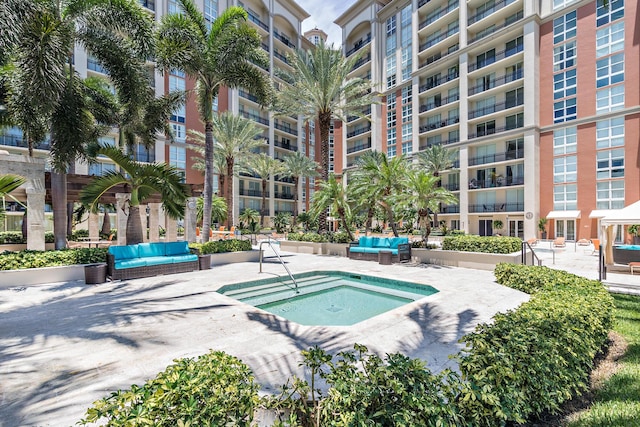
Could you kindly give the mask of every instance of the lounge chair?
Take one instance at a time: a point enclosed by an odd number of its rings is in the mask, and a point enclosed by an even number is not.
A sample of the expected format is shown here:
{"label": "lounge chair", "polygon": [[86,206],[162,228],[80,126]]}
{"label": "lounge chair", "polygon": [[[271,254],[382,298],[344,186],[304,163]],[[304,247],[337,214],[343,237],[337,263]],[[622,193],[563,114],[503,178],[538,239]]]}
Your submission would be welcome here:
{"label": "lounge chair", "polygon": [[566,245],[565,241],[565,237],[558,237],[554,240],[553,245],[553,247],[565,247]]}
{"label": "lounge chair", "polygon": [[538,239],[536,238],[531,238],[527,240],[527,242],[530,246],[534,246],[538,243]]}
{"label": "lounge chair", "polygon": [[592,255],[597,254],[595,253],[599,254],[600,246],[600,240],[598,239],[592,239],[591,241],[593,245],[593,250],[591,254]]}

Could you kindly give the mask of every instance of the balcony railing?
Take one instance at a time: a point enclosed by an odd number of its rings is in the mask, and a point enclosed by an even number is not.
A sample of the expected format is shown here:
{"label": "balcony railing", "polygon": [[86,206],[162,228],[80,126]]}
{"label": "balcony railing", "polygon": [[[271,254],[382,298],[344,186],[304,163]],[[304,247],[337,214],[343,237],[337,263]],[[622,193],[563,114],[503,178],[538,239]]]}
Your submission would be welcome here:
{"label": "balcony railing", "polygon": [[425,61],[419,64],[419,68],[422,68],[440,59],[448,56],[454,53],[459,50],[459,45],[457,44],[448,49],[444,52],[440,52],[427,58]]}
{"label": "balcony railing", "polygon": [[456,24],[456,26],[440,33],[430,38],[420,45],[419,50],[420,52],[428,48],[433,46],[451,36],[459,32],[459,28]]}
{"label": "balcony railing", "polygon": [[247,99],[253,102],[258,103],[258,98],[255,96],[243,90],[239,90],[239,96],[243,98]]}
{"label": "balcony railing", "polygon": [[524,203],[496,203],[492,204],[469,204],[469,212],[473,213],[490,212],[517,212],[524,211]]}
{"label": "balcony railing", "polygon": [[468,71],[471,72],[483,68],[496,62],[516,54],[523,51],[523,44],[520,44],[512,48],[501,51],[496,54],[492,57],[487,58],[482,61],[473,63],[469,63],[468,67]]}
{"label": "balcony railing", "polygon": [[419,114],[448,104],[459,100],[459,94],[455,94],[444,98],[438,101],[433,101],[420,105],[419,110]]}
{"label": "balcony railing", "polygon": [[100,73],[104,74],[108,74],[108,71],[94,58],[88,58],[87,61],[87,69]]}
{"label": "balcony railing", "polygon": [[[423,149],[429,148],[436,145],[446,145],[459,142],[460,141],[459,137],[454,137],[456,138],[452,138],[445,140],[443,140],[432,143],[427,143],[426,145],[422,145],[418,148],[421,150],[425,150]],[[456,162],[458,162],[458,166],[453,165],[456,167],[459,167],[459,161]]]}
{"label": "balcony railing", "polygon": [[440,209],[440,213],[445,214],[460,213],[460,206],[458,205],[453,205],[449,206],[442,206]]}
{"label": "balcony railing", "polygon": [[356,129],[348,133],[347,134],[347,138],[350,138],[367,132],[371,130],[371,125],[369,124],[366,126],[364,126]]}
{"label": "balcony railing", "polygon": [[507,102],[496,103],[470,111],[469,112],[469,119],[473,119],[490,114],[512,108],[523,105],[524,101],[523,99],[518,99],[518,100]]}
{"label": "balcony railing", "polygon": [[288,123],[281,123],[277,121],[273,124],[275,128],[293,135],[297,136],[298,134],[297,130],[294,128]]}
{"label": "balcony railing", "polygon": [[469,88],[469,96],[489,90],[503,85],[523,78],[523,71],[524,70],[520,69],[515,72],[504,75],[489,81],[488,83],[482,83],[475,86]]}
{"label": "balcony railing", "polygon": [[[242,196],[258,197],[262,197],[264,195],[263,194],[261,190],[241,189],[240,188],[239,193]],[[268,191],[264,193],[265,197],[269,197],[269,193]]]}
{"label": "balcony railing", "polygon": [[[14,135],[10,135],[0,134],[0,145],[6,146],[17,147],[28,148],[28,143],[22,137]],[[51,141],[47,140],[42,142],[37,143],[33,143],[33,148],[36,149],[49,150],[51,146],[50,147],[50,142]]]}
{"label": "balcony railing", "polygon": [[515,124],[517,125],[509,126],[505,126],[494,128],[486,129],[486,130],[482,132],[472,133],[468,135],[468,139],[472,139],[485,136],[503,132],[523,127],[523,124]]}
{"label": "balcony railing", "polygon": [[452,72],[431,81],[427,83],[420,85],[419,92],[421,93],[425,91],[439,86],[445,83],[453,80],[459,77],[459,72]]}
{"label": "balcony railing", "polygon": [[469,182],[469,188],[470,190],[500,187],[520,185],[524,185],[524,176],[513,177],[509,177],[505,178],[501,176],[492,179],[484,180],[471,179]]}
{"label": "balcony railing", "polygon": [[259,115],[247,112],[248,111],[240,110],[239,112],[243,117],[248,118],[264,125],[269,125],[269,120],[266,118],[264,118]]}
{"label": "balcony railing", "polygon": [[283,54],[274,49],[273,52],[274,56],[278,58],[288,65],[290,65],[289,61],[286,56],[286,55]]}
{"label": "balcony railing", "polygon": [[363,116],[367,116],[371,114],[371,107],[368,107],[362,111],[362,116],[353,115],[347,117],[347,122],[351,122],[360,118]]}
{"label": "balcony railing", "polygon": [[468,18],[468,25],[471,25],[499,10],[507,6],[516,0],[503,0],[496,3],[492,6],[482,11],[475,14]]}
{"label": "balcony railing", "polygon": [[276,30],[274,30],[274,38],[278,39],[279,40],[287,46],[295,49],[296,47],[289,39],[288,37],[283,34],[280,33]]}
{"label": "balcony railing", "polygon": [[442,187],[443,188],[450,191],[459,191],[460,189],[460,184],[458,183],[453,183],[451,184],[443,184]]}
{"label": "balcony railing", "polygon": [[363,143],[352,146],[347,149],[347,154],[349,154],[363,150],[371,148],[371,143],[370,139],[367,143]]}
{"label": "balcony railing", "polygon": [[430,2],[432,0],[419,0],[418,7],[419,8],[426,4]]}
{"label": "balcony railing", "polygon": [[498,25],[492,26],[480,32],[470,39],[468,43],[470,44],[474,42],[482,39],[520,20],[523,18],[523,11],[519,11],[515,16],[509,19],[505,20],[502,24]]}
{"label": "balcony railing", "polygon": [[284,177],[276,176],[274,179],[279,182],[285,183],[294,184],[293,178],[291,177]]}
{"label": "balcony railing", "polygon": [[292,200],[294,199],[294,195],[290,193],[278,192],[275,193],[275,198],[288,200]]}
{"label": "balcony railing", "polygon": [[505,161],[512,160],[520,159],[524,157],[524,153],[523,150],[510,150],[504,152],[472,157],[469,160],[469,165],[471,166]]}
{"label": "balcony railing", "polygon": [[357,61],[353,66],[351,70],[352,71],[353,71],[360,67],[371,60],[371,53],[369,52],[368,54]]}
{"label": "balcony railing", "polygon": [[449,5],[433,12],[428,15],[427,16],[424,21],[420,22],[419,29],[421,29],[427,26],[436,21],[443,16],[454,10],[459,7],[459,3],[453,3]]}
{"label": "balcony railing", "polygon": [[454,118],[449,118],[435,123],[431,123],[420,125],[419,129],[419,133],[422,133],[437,129],[458,123],[459,123],[459,117],[452,117]]}
{"label": "balcony railing", "polygon": [[269,27],[267,24],[260,20],[261,19],[254,14],[250,12],[248,12],[248,20],[254,23],[263,29],[268,32],[269,31]]}
{"label": "balcony railing", "polygon": [[274,145],[281,148],[293,151],[297,151],[298,148],[297,145],[291,144],[290,142],[286,142],[279,140],[275,139],[277,140],[274,140]]}
{"label": "balcony railing", "polygon": [[150,10],[155,11],[155,0],[139,0],[139,3],[144,7]]}
{"label": "balcony railing", "polygon": [[348,51],[347,50],[346,57],[349,57],[362,48],[371,41],[371,33],[368,33],[366,37],[367,38],[360,39],[358,42],[354,43],[354,47]]}

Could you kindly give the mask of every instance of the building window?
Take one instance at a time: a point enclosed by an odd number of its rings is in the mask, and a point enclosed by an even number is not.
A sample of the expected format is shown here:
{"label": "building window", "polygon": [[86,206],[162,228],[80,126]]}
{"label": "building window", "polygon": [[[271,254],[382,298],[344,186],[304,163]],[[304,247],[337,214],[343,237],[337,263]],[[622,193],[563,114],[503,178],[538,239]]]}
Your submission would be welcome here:
{"label": "building window", "polygon": [[554,183],[558,183],[577,182],[577,156],[563,156],[554,158]]}
{"label": "building window", "polygon": [[518,113],[513,115],[505,117],[506,129],[508,130],[523,127],[524,125],[524,114],[522,113]]}
{"label": "building window", "polygon": [[395,145],[397,141],[397,132],[396,128],[390,128],[388,129],[387,130],[387,144],[388,146],[393,145]]}
{"label": "building window", "polygon": [[184,105],[181,105],[174,110],[170,118],[171,121],[182,123],[185,123],[186,119],[186,110]]}
{"label": "building window", "polygon": [[410,154],[412,151],[412,141],[402,142],[402,154]]}
{"label": "building window", "polygon": [[559,101],[554,103],[554,123],[558,123],[571,120],[576,120],[577,115],[576,97]]}
{"label": "building window", "polygon": [[186,148],[174,145],[170,145],[169,148],[169,164],[177,168],[184,170],[186,169]]}
{"label": "building window", "polygon": [[177,91],[185,91],[186,86],[185,83],[185,79],[181,77],[179,77],[175,75],[169,75],[169,90],[170,92]]}
{"label": "building window", "polygon": [[492,120],[487,122],[478,124],[476,126],[476,133],[478,137],[480,137],[486,135],[494,134],[495,132],[495,120]]}
{"label": "building window", "polygon": [[167,6],[167,10],[168,14],[179,14],[182,12],[181,11],[177,4],[177,0],[168,0]]}
{"label": "building window", "polygon": [[411,139],[412,137],[412,123],[410,122],[408,123],[404,123],[402,126],[402,141],[406,141]]}
{"label": "building window", "polygon": [[115,165],[113,164],[96,162],[89,165],[88,175],[101,176],[108,172],[115,172]]}
{"label": "building window", "polygon": [[565,185],[554,185],[554,201],[553,210],[572,210],[577,209],[577,184],[567,184]]}
{"label": "building window", "polygon": [[411,45],[402,48],[402,80],[404,81],[410,79],[412,71],[412,52]]}
{"label": "building window", "polygon": [[554,44],[570,39],[576,36],[577,11],[573,11],[553,20],[554,31]]}
{"label": "building window", "polygon": [[612,150],[599,151],[597,154],[597,158],[596,179],[602,179],[617,178],[624,177],[624,149],[614,149]]}
{"label": "building window", "polygon": [[388,145],[387,150],[387,157],[391,158],[396,156],[397,152],[397,148],[396,145]]}
{"label": "building window", "polygon": [[554,71],[558,71],[575,66],[576,64],[577,49],[576,48],[576,41],[574,40],[554,48]]}
{"label": "building window", "polygon": [[610,119],[598,121],[596,124],[596,149],[617,147],[624,146],[625,139],[624,138],[625,131],[624,126],[624,117],[618,117]]}
{"label": "building window", "polygon": [[576,95],[577,79],[576,75],[578,71],[574,68],[565,72],[562,72],[554,75],[554,99],[559,99],[564,98],[570,96]]}
{"label": "building window", "polygon": [[625,89],[624,85],[618,85],[599,90],[596,93],[596,114],[619,110],[624,108]]}
{"label": "building window", "polygon": [[553,0],[553,9],[556,10],[564,7],[572,3],[577,0]]}
{"label": "building window", "polygon": [[596,87],[598,88],[619,83],[624,81],[624,53],[620,53],[601,59],[596,62]]}
{"label": "building window", "polygon": [[574,126],[561,129],[554,131],[554,155],[561,155],[571,153],[575,153],[577,150],[577,128]]}
{"label": "building window", "polygon": [[396,82],[396,58],[395,52],[386,58],[386,66],[387,84],[387,88],[395,86]]}
{"label": "building window", "polygon": [[396,108],[396,96],[394,92],[393,94],[392,94],[387,95],[386,99],[387,101],[387,109],[390,110],[395,110]]}
{"label": "building window", "polygon": [[597,183],[596,200],[596,209],[619,209],[624,208],[624,180],[615,180],[613,181],[605,181]]}
{"label": "building window", "polygon": [[396,116],[396,109],[387,111],[387,127],[390,128],[395,127],[397,123]]}
{"label": "building window", "polygon": [[204,16],[205,20],[209,23],[211,23],[216,19],[217,15],[217,10],[218,4],[217,0],[204,0]]}
{"label": "building window", "polygon": [[402,108],[402,122],[404,123],[412,120],[412,104],[407,104],[409,105],[403,105]]}
{"label": "building window", "polygon": [[596,16],[597,14],[596,23],[597,27],[599,27],[621,18],[624,16],[624,0],[598,0],[596,8]]}
{"label": "building window", "polygon": [[596,56],[600,57],[608,55],[624,49],[624,21],[621,22],[615,23],[607,27],[597,30],[596,35]]}
{"label": "building window", "polygon": [[391,35],[396,33],[396,16],[394,15],[387,19],[386,24],[386,32],[387,36]]}
{"label": "building window", "polygon": [[396,84],[396,75],[394,74],[392,75],[387,77],[387,88],[391,88],[395,86]]}
{"label": "building window", "polygon": [[170,124],[174,133],[174,138],[179,142],[185,142],[186,138],[186,126],[181,124],[172,123]]}
{"label": "building window", "polygon": [[401,92],[402,98],[402,104],[404,104],[411,103],[412,99],[412,87],[410,86],[407,86],[403,87]]}

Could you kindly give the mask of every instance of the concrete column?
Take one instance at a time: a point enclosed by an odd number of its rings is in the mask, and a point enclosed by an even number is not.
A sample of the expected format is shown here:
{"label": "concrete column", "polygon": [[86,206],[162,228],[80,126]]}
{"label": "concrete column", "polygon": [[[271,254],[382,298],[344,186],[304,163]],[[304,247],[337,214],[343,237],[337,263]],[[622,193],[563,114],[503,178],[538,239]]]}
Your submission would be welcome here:
{"label": "concrete column", "polygon": [[166,229],[165,240],[167,242],[173,242],[177,241],[177,220],[170,217],[165,213],[164,217],[165,219],[165,231]]}
{"label": "concrete column", "polygon": [[196,242],[196,232],[197,208],[197,197],[188,197],[185,212],[184,224],[185,234],[185,240],[189,242]]}
{"label": "concrete column", "polygon": [[27,222],[28,226],[27,243],[27,249],[43,251],[45,250],[45,217],[44,213],[45,203],[45,197],[44,182],[42,182],[42,188],[38,188],[30,187],[26,188],[27,200]]}
{"label": "concrete column", "polygon": [[[459,133],[460,141],[466,141],[468,137],[468,103],[467,99],[468,95],[468,53],[466,51],[460,55],[459,64],[459,94],[460,98],[459,107],[459,115],[460,119],[459,128]],[[466,32],[466,29],[462,32]],[[462,169],[462,162],[461,167]]]}
{"label": "concrete column", "polygon": [[88,224],[89,240],[96,241],[94,240],[99,240],[99,229],[100,231],[99,222],[99,214],[97,213],[89,212]]}
{"label": "concrete column", "polygon": [[116,193],[116,217],[117,239],[117,245],[126,245],[126,232],[129,209],[128,209],[130,197],[130,193]]}
{"label": "concrete column", "polygon": [[469,193],[468,189],[469,181],[468,158],[468,146],[461,146],[459,151],[460,173],[460,190],[459,195],[460,217],[460,229],[465,231],[468,235],[470,229],[469,218]]}
{"label": "concrete column", "polygon": [[162,204],[160,203],[149,203],[148,205],[150,210],[149,215],[149,242],[158,242],[160,239],[159,227],[160,225],[159,217]]}
{"label": "concrete column", "polygon": [[143,242],[146,242],[145,243],[149,241],[147,229],[147,205],[140,205],[139,211],[141,226],[142,224],[143,238]]}
{"label": "concrete column", "polygon": [[[525,213],[524,226],[524,238],[527,239],[537,237],[538,233],[537,222],[540,217],[540,199],[539,195],[542,190],[540,187],[540,180],[538,171],[540,170],[540,146],[539,133],[534,129],[525,132],[524,139],[524,209]],[[553,191],[553,189],[545,189],[545,191]]]}

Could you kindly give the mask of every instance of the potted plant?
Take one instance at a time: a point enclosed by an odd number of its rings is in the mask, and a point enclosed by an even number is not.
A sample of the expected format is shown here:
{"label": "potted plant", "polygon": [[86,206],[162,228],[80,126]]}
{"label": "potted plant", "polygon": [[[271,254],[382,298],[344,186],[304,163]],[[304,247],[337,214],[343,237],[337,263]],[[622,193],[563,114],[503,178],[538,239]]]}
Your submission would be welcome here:
{"label": "potted plant", "polygon": [[[503,228],[503,222],[500,220],[494,220],[492,224],[494,230],[502,230]],[[498,234],[500,233],[495,233]]]}
{"label": "potted plant", "polygon": [[640,243],[640,224],[633,224],[635,225],[630,225],[627,230],[630,235],[632,236],[634,245],[639,245]]}
{"label": "potted plant", "polygon": [[541,233],[541,239],[547,239],[547,232],[546,227],[548,220],[549,219],[542,217],[544,218],[540,218],[538,224],[538,228]]}

